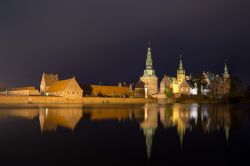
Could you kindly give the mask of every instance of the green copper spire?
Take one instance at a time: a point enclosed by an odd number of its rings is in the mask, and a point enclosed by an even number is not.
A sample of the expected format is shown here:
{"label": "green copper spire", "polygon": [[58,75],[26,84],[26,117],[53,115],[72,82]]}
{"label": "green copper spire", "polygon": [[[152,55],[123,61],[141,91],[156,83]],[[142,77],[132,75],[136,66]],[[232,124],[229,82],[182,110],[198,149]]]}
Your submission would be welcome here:
{"label": "green copper spire", "polygon": [[146,69],[152,69],[153,67],[152,57],[150,45],[150,41],[149,40],[147,54],[146,65]]}
{"label": "green copper spire", "polygon": [[150,42],[149,40],[148,45],[147,53],[146,64],[146,69],[144,71],[144,76],[151,76],[155,75],[155,71],[153,69],[153,63],[151,51]]}

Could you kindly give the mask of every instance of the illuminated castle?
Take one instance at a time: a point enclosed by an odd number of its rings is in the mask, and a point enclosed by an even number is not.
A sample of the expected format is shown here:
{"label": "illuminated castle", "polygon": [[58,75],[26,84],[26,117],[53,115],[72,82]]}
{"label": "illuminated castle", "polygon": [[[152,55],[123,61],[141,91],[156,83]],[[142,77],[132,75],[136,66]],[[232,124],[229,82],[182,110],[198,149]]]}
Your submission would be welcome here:
{"label": "illuminated castle", "polygon": [[171,89],[173,93],[177,95],[180,94],[190,94],[190,90],[191,88],[187,81],[190,77],[185,75],[185,70],[183,66],[182,57],[183,56],[180,56],[179,69],[178,67],[177,73],[177,77],[170,77],[166,75],[165,74],[160,84],[160,93],[164,93],[166,88],[167,88]]}
{"label": "illuminated castle", "polygon": [[[226,62],[224,68],[224,72],[221,77],[217,74],[213,74],[208,72],[203,72],[202,78],[198,78],[201,80],[194,79],[190,76],[187,76],[184,67],[183,68],[182,56],[180,56],[179,68],[178,68],[176,77],[170,77],[166,75],[165,74],[160,84],[160,90],[159,94],[165,94],[166,89],[168,88],[172,91],[175,96],[186,95],[197,95],[198,93],[198,89],[200,88],[200,90],[201,94],[206,95],[212,94],[213,95],[219,96],[228,95],[230,91],[230,76],[228,70],[228,68]],[[201,87],[196,86],[198,85],[198,81],[202,82],[202,85],[199,86]]]}

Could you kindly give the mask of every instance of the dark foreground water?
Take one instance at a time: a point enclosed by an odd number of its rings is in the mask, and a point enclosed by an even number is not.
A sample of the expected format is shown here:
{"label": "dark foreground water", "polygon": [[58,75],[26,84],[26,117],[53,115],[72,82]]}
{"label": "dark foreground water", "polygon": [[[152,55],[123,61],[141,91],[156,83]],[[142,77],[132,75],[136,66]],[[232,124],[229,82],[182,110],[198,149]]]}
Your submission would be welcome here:
{"label": "dark foreground water", "polygon": [[92,106],[66,105],[52,105],[0,106],[0,165],[136,165],[202,165],[206,164],[217,165],[238,165],[244,161],[250,164],[250,105],[220,105],[206,104],[202,105],[194,104],[181,104],[167,105],[147,104],[145,105],[100,105]]}

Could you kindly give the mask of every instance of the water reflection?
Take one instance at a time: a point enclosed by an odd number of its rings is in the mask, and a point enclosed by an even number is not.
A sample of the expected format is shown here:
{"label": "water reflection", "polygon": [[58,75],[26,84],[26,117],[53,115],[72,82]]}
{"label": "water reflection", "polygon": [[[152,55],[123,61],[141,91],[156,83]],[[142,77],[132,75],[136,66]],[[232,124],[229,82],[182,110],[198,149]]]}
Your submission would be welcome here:
{"label": "water reflection", "polygon": [[70,108],[64,109],[66,108],[62,108],[52,109],[47,108],[43,109],[40,109],[39,112],[39,118],[41,130],[42,132],[47,131],[47,132],[52,131],[56,131],[58,125],[59,126],[64,127],[69,129],[74,130],[74,129],[82,117],[82,109],[80,108]]}
{"label": "water reflection", "polygon": [[145,138],[146,138],[147,156],[150,157],[151,153],[152,144],[153,140],[153,137],[157,128],[158,128],[158,112],[157,106],[159,105],[155,104],[149,105],[150,104],[145,104],[144,109],[144,120],[140,125],[144,132]]}
{"label": "water reflection", "polygon": [[225,130],[225,135],[228,140],[230,125],[231,127],[230,109],[230,105],[203,105],[199,106],[198,104],[175,104],[171,107],[167,107],[165,111],[163,110],[166,108],[160,108],[160,118],[165,128],[173,126],[176,126],[178,134],[179,134],[181,144],[183,142],[183,138],[187,130],[191,131],[194,128],[198,128],[204,132],[205,133],[209,133],[217,130],[217,131],[222,129]]}
{"label": "water reflection", "polygon": [[187,131],[192,132],[193,129],[197,129],[205,134],[223,130],[227,141],[229,138],[229,133],[231,125],[230,105],[214,105],[182,104],[165,105],[151,104],[146,104],[143,106],[122,106],[84,107],[80,106],[76,107],[47,107],[41,106],[33,108],[15,108],[1,109],[0,113],[0,117],[10,117],[23,118],[33,120],[39,120],[41,132],[56,132],[57,128],[61,127],[69,129],[73,131],[79,123],[80,121],[89,120],[94,122],[107,120],[114,121],[136,121],[142,130],[145,138],[147,156],[150,157],[155,134],[160,125],[166,129],[171,128],[175,128],[179,136],[180,148],[181,148]]}

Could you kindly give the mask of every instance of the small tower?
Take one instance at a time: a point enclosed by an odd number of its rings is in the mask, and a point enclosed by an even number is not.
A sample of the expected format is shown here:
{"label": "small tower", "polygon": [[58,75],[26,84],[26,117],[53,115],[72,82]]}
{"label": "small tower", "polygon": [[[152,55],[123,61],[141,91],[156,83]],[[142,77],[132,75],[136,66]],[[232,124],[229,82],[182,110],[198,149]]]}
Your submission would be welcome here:
{"label": "small tower", "polygon": [[185,79],[185,71],[183,67],[182,56],[181,54],[180,57],[179,67],[177,71],[177,78],[178,84],[181,84]]}

